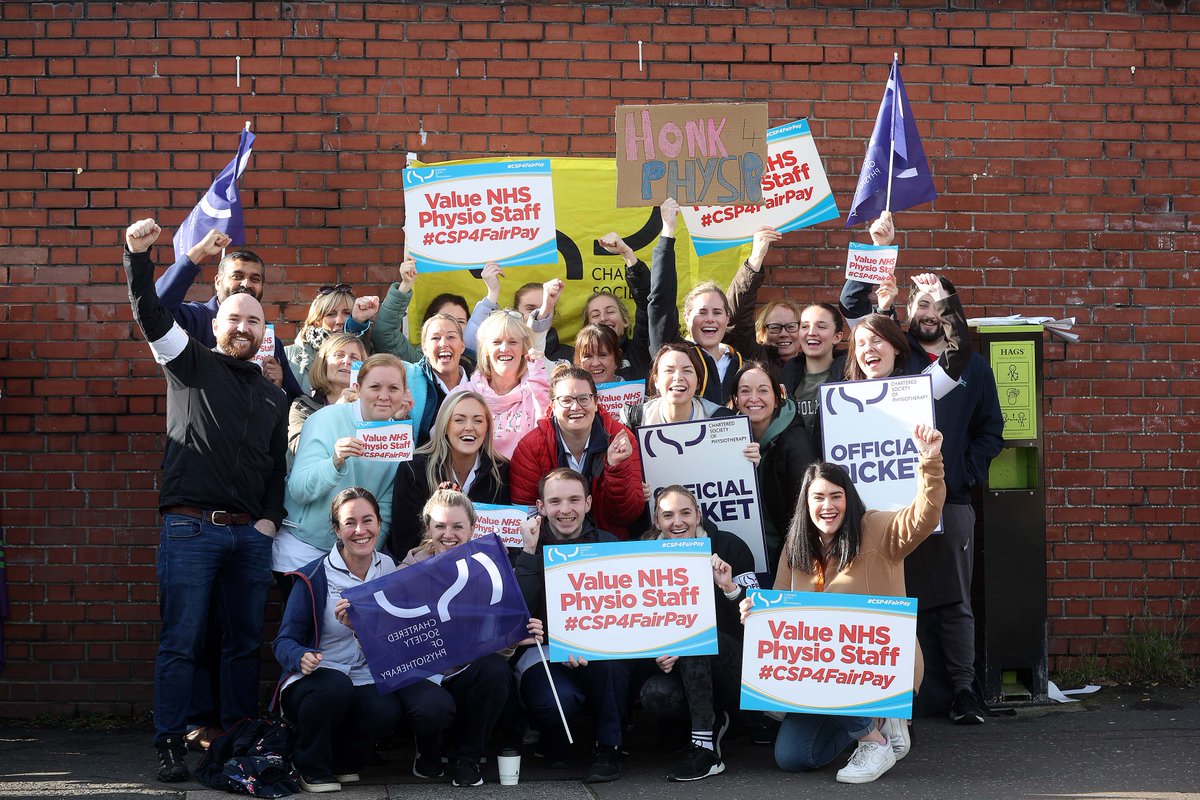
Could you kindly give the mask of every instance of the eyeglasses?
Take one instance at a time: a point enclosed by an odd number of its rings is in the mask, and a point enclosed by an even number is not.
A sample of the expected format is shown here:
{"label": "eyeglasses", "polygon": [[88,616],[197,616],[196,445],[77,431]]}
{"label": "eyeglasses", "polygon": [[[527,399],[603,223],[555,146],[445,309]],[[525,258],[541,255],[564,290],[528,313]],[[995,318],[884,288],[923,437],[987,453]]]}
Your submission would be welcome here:
{"label": "eyeglasses", "polygon": [[353,294],[353,289],[351,285],[345,284],[338,284],[336,285],[324,285],[318,288],[317,293],[320,296],[336,293],[340,293]]}
{"label": "eyeglasses", "polygon": [[781,323],[769,323],[764,326],[766,332],[776,335],[786,330],[788,333],[794,333],[798,331],[801,323],[797,322]]}
{"label": "eyeglasses", "polygon": [[563,396],[557,397],[553,400],[559,407],[565,409],[575,405],[582,409],[590,408],[595,398],[595,394],[581,394],[576,396]]}

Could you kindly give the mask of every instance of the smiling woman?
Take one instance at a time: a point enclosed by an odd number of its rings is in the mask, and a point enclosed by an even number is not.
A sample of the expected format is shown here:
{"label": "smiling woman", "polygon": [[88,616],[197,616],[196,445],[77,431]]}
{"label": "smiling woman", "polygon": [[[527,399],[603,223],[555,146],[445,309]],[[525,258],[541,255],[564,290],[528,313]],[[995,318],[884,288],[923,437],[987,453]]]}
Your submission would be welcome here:
{"label": "smiling woman", "polygon": [[333,498],[330,513],[336,542],[329,552],[303,567],[290,593],[273,651],[284,672],[278,693],[285,718],[297,728],[293,762],[306,792],[337,791],[343,782],[356,782],[375,743],[392,731],[401,709],[398,697],[377,692],[362,650],[346,616],[347,601],[341,599],[330,609],[328,599],[347,589],[396,571],[395,561],[374,549],[380,526],[380,507],[372,493],[361,487],[348,487]]}
{"label": "smiling woman", "polygon": [[304,424],[293,466],[288,477],[285,500],[288,516],[274,544],[271,568],[278,572],[287,572],[307,563],[329,549],[333,543],[328,527],[325,511],[334,494],[350,486],[366,487],[378,498],[381,506],[380,543],[387,538],[393,485],[397,463],[365,458],[362,443],[354,434],[363,422],[406,418],[411,408],[411,398],[407,390],[404,363],[394,356],[379,353],[364,361],[359,372],[359,395],[356,401],[327,405],[312,414]]}
{"label": "smiling woman", "polygon": [[490,410],[480,395],[468,391],[449,395],[438,412],[428,442],[417,449],[412,460],[399,464],[392,500],[392,526],[387,549],[395,558],[404,559],[419,543],[427,525],[422,513],[427,501],[441,484],[448,483],[455,486],[475,502],[505,504],[509,502],[509,465],[498,457],[492,443],[492,418]]}
{"label": "smiling woman", "polygon": [[364,344],[353,334],[340,333],[330,337],[320,346],[309,373],[310,392],[297,398],[292,404],[289,417],[289,459],[294,459],[304,422],[317,410],[327,405],[353,400],[357,394],[350,392],[350,377],[353,363],[364,361],[366,357]]}

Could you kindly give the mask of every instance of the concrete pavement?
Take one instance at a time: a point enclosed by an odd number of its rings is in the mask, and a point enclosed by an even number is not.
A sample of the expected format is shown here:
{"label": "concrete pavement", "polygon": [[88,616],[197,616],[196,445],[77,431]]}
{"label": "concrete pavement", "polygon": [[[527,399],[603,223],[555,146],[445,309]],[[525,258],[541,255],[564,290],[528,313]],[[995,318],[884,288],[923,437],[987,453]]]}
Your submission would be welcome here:
{"label": "concrete pavement", "polygon": [[[1080,703],[1018,710],[1014,716],[989,718],[985,726],[961,727],[939,719],[918,719],[911,754],[876,783],[852,787],[839,784],[833,778],[846,756],[815,774],[787,775],[774,768],[770,747],[752,745],[746,737],[726,741],[727,772],[689,785],[665,781],[673,754],[655,749],[651,732],[640,733],[631,744],[632,755],[623,761],[624,777],[616,783],[586,786],[579,781],[588,759],[581,747],[574,771],[546,771],[530,752],[525,755],[519,787],[497,786],[494,766],[484,766],[484,787],[464,789],[414,779],[406,772],[411,753],[404,749],[382,753],[389,763],[364,773],[365,783],[331,796],[348,800],[383,800],[392,798],[506,800],[579,800],[634,797],[679,800],[783,799],[832,797],[996,800],[1023,798],[1046,800],[1200,800],[1200,690],[1156,689],[1149,694],[1123,687],[1108,687]],[[0,798],[158,798],[174,800],[212,800],[230,797],[193,782],[169,786],[155,781],[149,730],[77,731],[9,725],[0,728]]]}

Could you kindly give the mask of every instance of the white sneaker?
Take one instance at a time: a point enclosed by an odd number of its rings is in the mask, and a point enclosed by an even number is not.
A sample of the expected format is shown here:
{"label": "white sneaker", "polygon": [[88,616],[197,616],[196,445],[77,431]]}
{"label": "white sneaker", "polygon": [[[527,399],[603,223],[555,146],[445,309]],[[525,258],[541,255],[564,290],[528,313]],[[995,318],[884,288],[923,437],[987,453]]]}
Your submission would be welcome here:
{"label": "white sneaker", "polygon": [[836,778],[838,782],[856,784],[873,782],[895,765],[896,759],[890,743],[880,744],[868,741],[860,741],[857,748],[851,757],[847,765],[838,771]]}
{"label": "white sneaker", "polygon": [[881,731],[889,739],[896,761],[902,760],[909,752],[911,745],[910,731],[906,720],[898,718],[885,718]]}

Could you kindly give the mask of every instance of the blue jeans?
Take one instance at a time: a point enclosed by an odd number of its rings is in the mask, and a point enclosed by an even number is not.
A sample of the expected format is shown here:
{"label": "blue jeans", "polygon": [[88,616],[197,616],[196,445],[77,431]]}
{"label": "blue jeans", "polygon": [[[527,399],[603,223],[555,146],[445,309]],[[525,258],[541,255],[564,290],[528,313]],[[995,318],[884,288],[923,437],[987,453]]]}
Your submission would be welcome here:
{"label": "blue jeans", "polygon": [[159,648],[156,661],[154,710],[155,742],[185,733],[197,655],[202,649],[207,627],[209,603],[213,600],[221,628],[220,679],[220,714],[222,726],[227,729],[241,719],[258,715],[259,654],[265,605],[272,580],[270,565],[273,540],[250,525],[216,525],[180,515],[168,514],[164,516],[157,562],[161,624]]}
{"label": "blue jeans", "polygon": [[789,772],[799,772],[817,769],[831,762],[852,742],[868,734],[873,726],[873,720],[866,717],[857,717],[788,713],[782,723],[775,742],[775,759],[780,769]]}
{"label": "blue jeans", "polygon": [[[632,662],[621,660],[600,660],[590,662],[584,667],[570,668],[560,663],[551,663],[550,670],[567,720],[589,708],[595,725],[595,738],[601,746],[620,746],[622,739],[622,719],[627,701]],[[521,696],[528,710],[531,722],[542,734],[556,744],[566,745],[565,736],[546,672],[540,663],[529,668],[522,677],[520,685]]]}

